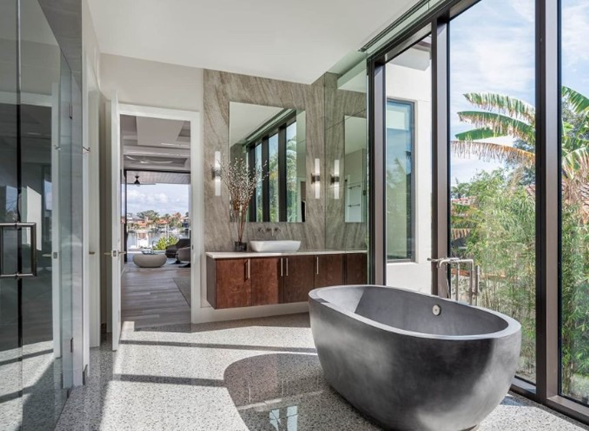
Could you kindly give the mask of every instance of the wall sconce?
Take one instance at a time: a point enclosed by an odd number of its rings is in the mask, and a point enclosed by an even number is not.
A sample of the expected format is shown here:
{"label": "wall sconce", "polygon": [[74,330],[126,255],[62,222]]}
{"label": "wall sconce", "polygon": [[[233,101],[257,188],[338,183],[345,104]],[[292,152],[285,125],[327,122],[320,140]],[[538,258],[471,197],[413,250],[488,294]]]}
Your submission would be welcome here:
{"label": "wall sconce", "polygon": [[316,157],[315,162],[315,168],[314,172],[311,176],[311,181],[315,188],[315,198],[318,199],[320,198],[320,193],[321,189],[320,186],[321,182],[320,169],[320,159]]}
{"label": "wall sconce", "polygon": [[212,171],[215,188],[215,196],[221,196],[221,153],[216,150],[214,158],[213,170]]}
{"label": "wall sconce", "polygon": [[341,160],[337,159],[334,162],[334,171],[332,176],[331,177],[331,183],[333,186],[334,194],[334,198],[335,200],[339,200],[340,190],[340,161]]}

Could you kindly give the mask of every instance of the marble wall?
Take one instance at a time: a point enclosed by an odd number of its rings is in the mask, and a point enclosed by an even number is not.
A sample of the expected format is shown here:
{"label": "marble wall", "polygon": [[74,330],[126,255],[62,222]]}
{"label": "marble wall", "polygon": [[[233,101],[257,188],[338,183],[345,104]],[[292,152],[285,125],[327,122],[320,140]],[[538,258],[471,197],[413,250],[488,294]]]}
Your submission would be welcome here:
{"label": "marble wall", "polygon": [[[232,251],[236,234],[235,227],[229,223],[229,199],[227,191],[223,186],[221,197],[215,196],[212,178],[212,165],[215,151],[221,151],[223,157],[229,157],[229,102],[236,102],[296,109],[306,111],[306,137],[307,197],[306,221],[302,223],[247,223],[244,241],[272,238],[271,233],[265,232],[267,228],[278,227],[280,231],[275,238],[302,240],[302,250],[341,249],[366,249],[367,223],[345,223],[344,216],[345,204],[344,187],[340,187],[340,199],[335,199],[330,180],[336,158],[340,159],[340,172],[344,172],[345,147],[344,142],[345,115],[366,117],[366,103],[365,94],[356,92],[339,90],[337,86],[337,75],[327,73],[311,85],[307,85],[217,71],[204,70],[204,111],[205,215],[205,251]],[[321,160],[321,199],[315,199],[310,178],[314,170],[314,162],[317,157]]]}
{"label": "marble wall", "polygon": [[[320,199],[314,199],[311,187],[310,176],[313,171],[315,157],[324,162],[324,92],[323,83],[321,79],[312,85],[307,85],[217,71],[204,70],[204,111],[205,215],[205,251],[232,251],[236,234],[229,222],[229,197],[226,189],[222,188],[222,197],[215,196],[212,178],[212,166],[215,151],[221,151],[223,157],[229,157],[229,102],[236,102],[296,109],[306,111],[306,141],[307,191],[306,223],[247,223],[244,241],[259,239],[270,239],[270,234],[264,231],[268,227],[280,227],[277,238],[302,240],[301,248],[307,250],[325,249],[325,192]],[[258,232],[261,226],[264,232]]]}

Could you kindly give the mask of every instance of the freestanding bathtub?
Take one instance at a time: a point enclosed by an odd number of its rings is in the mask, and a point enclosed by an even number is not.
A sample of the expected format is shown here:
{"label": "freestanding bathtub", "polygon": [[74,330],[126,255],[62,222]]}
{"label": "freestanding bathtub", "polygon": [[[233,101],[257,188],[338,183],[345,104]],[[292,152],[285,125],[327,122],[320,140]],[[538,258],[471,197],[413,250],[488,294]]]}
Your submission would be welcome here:
{"label": "freestanding bathtub", "polygon": [[312,290],[309,295],[311,326],[320,362],[328,383],[355,407],[388,429],[424,431],[458,431],[473,429],[500,403],[508,391],[515,372],[520,352],[521,328],[518,322],[500,313],[402,289],[366,285],[362,286],[340,286]]}

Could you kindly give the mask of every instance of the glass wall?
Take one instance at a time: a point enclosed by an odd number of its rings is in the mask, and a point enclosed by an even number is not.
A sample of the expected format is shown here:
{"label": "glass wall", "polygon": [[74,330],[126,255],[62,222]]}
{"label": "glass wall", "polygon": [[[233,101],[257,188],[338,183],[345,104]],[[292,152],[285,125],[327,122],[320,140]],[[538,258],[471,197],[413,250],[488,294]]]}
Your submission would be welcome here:
{"label": "glass wall", "polygon": [[[479,305],[505,313],[522,323],[523,340],[518,375],[530,381],[535,381],[536,334],[535,243],[535,85],[535,43],[534,0],[497,0],[480,2],[450,22],[450,116],[451,154],[450,172],[451,186],[451,252],[453,256],[473,259],[480,268]],[[453,266],[451,270],[452,289],[456,289],[456,277],[459,284],[461,298],[468,299],[470,269]]]}
{"label": "glass wall", "polygon": [[[54,428],[67,398],[67,391],[73,385],[74,365],[72,350],[73,330],[73,286],[81,286],[81,207],[74,208],[73,201],[80,202],[81,183],[73,178],[81,178],[81,119],[79,112],[81,97],[77,83],[55,35],[54,30],[38,0],[3,1],[0,10],[0,160],[0,323],[0,428],[10,430],[48,430]],[[63,6],[56,2],[52,6],[58,10]]]}
{"label": "glass wall", "polygon": [[560,146],[562,168],[561,173],[561,309],[561,394],[589,405],[589,78],[589,56],[587,52],[589,37],[589,4],[583,0],[561,0],[562,33],[561,42],[562,68],[561,72],[562,86],[562,134]]}

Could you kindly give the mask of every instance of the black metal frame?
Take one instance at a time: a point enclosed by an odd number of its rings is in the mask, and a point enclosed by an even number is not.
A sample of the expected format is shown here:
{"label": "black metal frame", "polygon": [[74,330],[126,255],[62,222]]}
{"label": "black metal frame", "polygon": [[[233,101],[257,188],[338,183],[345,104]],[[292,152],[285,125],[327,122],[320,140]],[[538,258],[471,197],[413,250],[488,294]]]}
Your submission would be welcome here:
{"label": "black metal frame", "polygon": [[[560,379],[561,369],[560,357],[561,221],[561,162],[560,158],[561,124],[560,32],[561,16],[560,0],[536,0],[536,211],[536,300],[537,372],[535,385],[517,378],[513,381],[512,390],[589,425],[589,407],[561,395]],[[368,59],[368,97],[369,123],[370,247],[370,281],[381,285],[386,282],[386,249],[384,239],[386,228],[386,215],[383,210],[385,169],[383,165],[384,145],[383,132],[386,124],[383,110],[386,99],[385,88],[385,64],[422,38],[431,27],[432,45],[433,138],[432,143],[433,171],[432,258],[447,256],[449,251],[449,138],[449,35],[451,19],[482,0],[450,0],[439,4],[403,30]],[[448,296],[446,284],[447,272],[433,270],[432,293],[442,296]]]}
{"label": "black metal frame", "polygon": [[296,111],[287,117],[277,125],[272,128],[264,130],[262,135],[254,133],[256,137],[254,141],[245,144],[247,151],[248,164],[251,172],[255,169],[256,155],[256,147],[261,146],[261,159],[262,173],[264,178],[262,182],[262,220],[257,220],[257,213],[256,194],[253,195],[249,207],[249,220],[255,222],[270,222],[270,192],[269,165],[270,161],[269,142],[270,138],[276,135],[278,139],[278,222],[287,222],[287,216],[287,150],[286,129],[291,125],[296,122]]}

